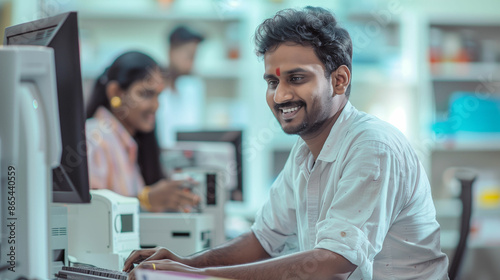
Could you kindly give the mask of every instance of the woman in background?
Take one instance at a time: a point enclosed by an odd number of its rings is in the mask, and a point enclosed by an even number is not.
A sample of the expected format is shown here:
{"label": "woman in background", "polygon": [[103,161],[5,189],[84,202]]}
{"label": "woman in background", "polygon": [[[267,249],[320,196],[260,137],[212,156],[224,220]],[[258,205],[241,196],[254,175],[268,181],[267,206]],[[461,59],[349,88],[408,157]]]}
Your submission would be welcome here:
{"label": "woman in background", "polygon": [[121,195],[138,197],[143,209],[156,212],[168,210],[187,211],[199,202],[199,197],[183,188],[189,182],[183,181],[167,181],[164,177],[159,160],[160,152],[155,135],[155,113],[158,107],[158,96],[164,87],[159,68],[156,62],[148,56],[139,52],[126,52],[118,57],[104,72],[96,81],[87,109],[86,134],[87,138],[88,160],[90,183],[92,189],[109,189]]}

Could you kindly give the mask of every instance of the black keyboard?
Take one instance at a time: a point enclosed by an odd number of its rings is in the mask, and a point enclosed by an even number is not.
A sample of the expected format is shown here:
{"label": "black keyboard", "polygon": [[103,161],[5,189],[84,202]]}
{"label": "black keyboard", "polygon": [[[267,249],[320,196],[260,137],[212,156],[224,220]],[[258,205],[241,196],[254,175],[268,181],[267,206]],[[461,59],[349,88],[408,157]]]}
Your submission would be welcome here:
{"label": "black keyboard", "polygon": [[87,280],[107,280],[114,279],[127,280],[128,274],[126,272],[110,270],[96,267],[70,267],[64,266],[62,269],[56,276],[57,279]]}

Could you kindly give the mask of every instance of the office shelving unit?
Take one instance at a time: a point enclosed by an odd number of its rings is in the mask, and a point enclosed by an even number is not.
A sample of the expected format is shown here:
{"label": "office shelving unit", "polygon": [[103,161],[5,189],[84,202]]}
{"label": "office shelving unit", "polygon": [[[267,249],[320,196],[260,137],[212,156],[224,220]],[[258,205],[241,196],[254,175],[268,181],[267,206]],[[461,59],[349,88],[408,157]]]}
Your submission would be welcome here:
{"label": "office shelving unit", "polygon": [[218,7],[209,1],[204,8],[193,9],[180,2],[175,2],[169,7],[161,6],[161,1],[137,2],[129,1],[128,5],[118,5],[114,4],[113,9],[108,9],[101,4],[87,4],[83,1],[79,1],[78,7],[82,42],[82,71],[86,92],[90,91],[93,81],[113,59],[122,51],[133,49],[139,49],[151,55],[162,65],[168,65],[167,50],[167,33],[178,25],[185,25],[205,35],[206,40],[199,46],[193,70],[193,73],[204,80],[207,105],[205,109],[207,115],[216,111],[218,117],[205,118],[207,126],[216,127],[225,127],[233,125],[239,121],[228,108],[242,106],[238,101],[242,86],[240,82],[243,76],[240,66],[246,58],[241,46],[246,40],[246,17],[238,10],[228,10],[224,7]]}
{"label": "office shelving unit", "polygon": [[[225,57],[223,52],[225,49],[224,42],[226,36],[225,32],[230,24],[236,27],[245,19],[241,16],[236,14],[225,15],[221,17],[208,12],[202,14],[196,13],[176,12],[172,10],[157,10],[153,7],[139,11],[113,11],[109,12],[95,11],[87,8],[79,11],[80,20],[85,39],[101,41],[93,44],[108,43],[103,39],[125,42],[132,47],[145,45],[150,52],[166,63],[166,31],[180,24],[192,26],[206,35],[207,39],[204,43],[209,45],[208,47],[201,45],[197,60],[203,61],[218,62],[214,65],[195,63],[195,74],[208,78],[239,78],[239,59]],[[96,74],[92,67],[88,67],[83,76],[92,76]],[[106,56],[106,50],[98,50],[102,53],[97,55]],[[139,42],[143,37],[147,37],[147,41]],[[111,33],[115,38],[109,38]],[[236,38],[238,44],[241,38]],[[125,30],[125,34],[120,34]],[[92,63],[100,59],[95,59]]]}
{"label": "office shelving unit", "polygon": [[[486,265],[491,257],[497,263],[500,256],[500,237],[497,233],[500,229],[500,201],[495,197],[500,190],[500,133],[460,132],[453,134],[434,132],[430,129],[432,124],[446,120],[450,111],[449,98],[456,92],[470,92],[481,98],[500,98],[500,50],[496,47],[500,42],[500,20],[486,17],[478,18],[439,16],[431,16],[422,21],[421,28],[422,40],[420,56],[425,66],[420,76],[421,83],[424,84],[423,99],[420,112],[429,112],[422,117],[420,137],[427,143],[424,160],[431,184],[437,212],[437,218],[441,225],[441,244],[444,251],[452,258],[459,236],[461,206],[457,198],[458,192],[457,186],[449,181],[450,173],[449,168],[469,168],[477,171],[478,177],[473,187],[473,207],[471,232],[461,274],[464,279],[480,279],[479,275],[499,275],[500,271],[494,266]],[[489,201],[485,201],[488,192],[494,192]],[[481,114],[472,110],[467,114]]]}
{"label": "office shelving unit", "polygon": [[[484,19],[468,20],[439,19],[431,18],[427,24],[428,36],[432,36],[431,32],[440,33],[444,40],[441,44],[446,49],[441,49],[442,55],[428,64],[430,91],[430,102],[429,107],[433,109],[430,119],[434,122],[446,120],[449,110],[449,100],[453,93],[457,91],[476,93],[479,97],[486,99],[491,98],[500,98],[500,88],[498,84],[500,80],[500,50],[496,46],[500,41],[500,36],[497,31],[500,26],[500,21]],[[500,170],[500,162],[493,161],[484,166],[476,157],[483,153],[489,153],[500,157],[500,133],[459,133],[452,135],[434,133],[435,143],[430,147],[431,163],[430,169],[433,186],[442,186],[439,174],[442,170],[437,161],[441,158],[448,157],[452,166],[456,166]],[[432,49],[433,39],[429,38],[427,49]],[[442,193],[436,190],[435,195],[442,199]],[[467,114],[482,113],[472,111]],[[467,44],[471,45],[469,50],[466,49]],[[456,43],[462,44],[458,46],[452,46]],[[461,52],[470,52],[465,54],[459,54]],[[456,54],[460,57],[451,57]]]}

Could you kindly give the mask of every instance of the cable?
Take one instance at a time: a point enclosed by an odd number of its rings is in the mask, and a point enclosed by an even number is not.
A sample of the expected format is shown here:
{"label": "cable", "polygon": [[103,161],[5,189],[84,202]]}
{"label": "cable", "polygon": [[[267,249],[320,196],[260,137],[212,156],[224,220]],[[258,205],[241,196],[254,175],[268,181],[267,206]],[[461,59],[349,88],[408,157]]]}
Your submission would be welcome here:
{"label": "cable", "polygon": [[470,223],[472,212],[472,184],[477,178],[475,174],[467,170],[460,170],[460,172],[456,174],[457,179],[461,182],[461,192],[460,197],[462,205],[462,210],[460,230],[460,236],[458,244],[456,248],[454,256],[448,272],[450,280],[455,280],[459,270],[463,257],[467,245],[467,241],[470,230]]}

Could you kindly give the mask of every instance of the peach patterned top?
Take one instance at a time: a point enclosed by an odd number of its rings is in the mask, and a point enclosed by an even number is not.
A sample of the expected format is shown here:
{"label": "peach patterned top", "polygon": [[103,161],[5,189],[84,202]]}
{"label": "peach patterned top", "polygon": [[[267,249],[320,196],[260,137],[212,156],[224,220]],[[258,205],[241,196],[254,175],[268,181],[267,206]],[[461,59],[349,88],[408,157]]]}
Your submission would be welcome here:
{"label": "peach patterned top", "polygon": [[104,107],[99,107],[93,118],[86,120],[86,131],[89,177],[91,189],[108,189],[125,196],[137,196],[144,187],[144,181],[141,175],[137,160],[137,144],[125,128],[113,114]]}

